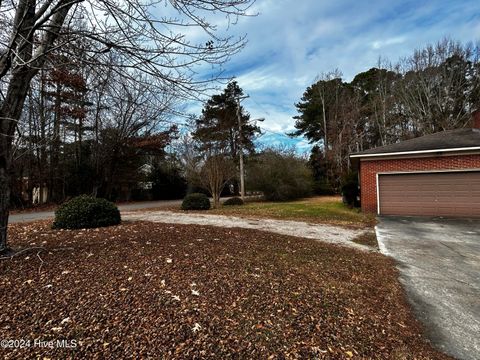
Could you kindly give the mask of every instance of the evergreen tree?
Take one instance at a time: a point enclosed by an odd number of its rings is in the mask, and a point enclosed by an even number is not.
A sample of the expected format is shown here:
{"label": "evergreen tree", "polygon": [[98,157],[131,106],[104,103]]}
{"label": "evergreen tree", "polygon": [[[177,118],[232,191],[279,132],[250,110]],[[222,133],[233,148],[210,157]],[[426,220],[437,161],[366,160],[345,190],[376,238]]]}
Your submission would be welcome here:
{"label": "evergreen tree", "polygon": [[200,143],[199,150],[218,149],[226,150],[233,160],[238,156],[239,146],[239,142],[241,139],[243,149],[249,153],[253,153],[255,145],[253,141],[256,135],[260,133],[260,127],[250,123],[250,114],[240,105],[240,116],[242,131],[240,135],[238,122],[237,109],[238,105],[237,100],[244,95],[243,91],[239,86],[236,81],[231,81],[221,94],[213,95],[207,102],[202,112],[202,116],[195,121],[195,130],[192,136]]}

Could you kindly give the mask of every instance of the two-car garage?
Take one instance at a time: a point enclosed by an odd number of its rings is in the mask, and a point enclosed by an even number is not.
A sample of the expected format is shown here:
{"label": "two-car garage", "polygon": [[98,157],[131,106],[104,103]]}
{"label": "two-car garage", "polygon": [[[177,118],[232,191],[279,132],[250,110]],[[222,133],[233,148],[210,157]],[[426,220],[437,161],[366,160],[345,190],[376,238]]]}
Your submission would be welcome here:
{"label": "two-car garage", "polygon": [[480,117],[474,127],[440,132],[352,154],[350,158],[359,171],[359,177],[362,211],[385,215],[414,216],[433,216],[479,218],[480,214]]}
{"label": "two-car garage", "polygon": [[445,171],[443,172],[393,173],[379,173],[377,178],[378,188],[378,214],[383,215],[436,216],[455,217],[480,217],[480,171],[457,171],[451,172]]}

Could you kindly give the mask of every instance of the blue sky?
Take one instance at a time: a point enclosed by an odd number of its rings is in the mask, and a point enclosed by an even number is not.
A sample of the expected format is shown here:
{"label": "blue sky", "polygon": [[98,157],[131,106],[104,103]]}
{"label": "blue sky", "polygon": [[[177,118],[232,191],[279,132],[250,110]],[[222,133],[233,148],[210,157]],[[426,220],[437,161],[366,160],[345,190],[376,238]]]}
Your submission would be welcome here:
{"label": "blue sky", "polygon": [[261,125],[265,132],[259,141],[268,144],[294,144],[299,152],[309,151],[310,145],[303,139],[289,139],[281,134],[293,130],[294,122],[292,118],[296,113],[294,103],[299,101],[306,87],[312,84],[319,74],[337,69],[342,72],[345,80],[351,80],[355,74],[369,69],[377,64],[379,57],[386,58],[393,62],[412,53],[413,50],[447,37],[467,43],[480,41],[480,0],[458,0],[454,1],[432,0],[401,1],[397,0],[382,1],[340,0],[258,0],[251,12],[259,12],[257,17],[241,18],[237,25],[229,28],[229,35],[247,34],[248,43],[244,50],[223,67],[227,75],[236,77],[239,84],[250,97],[242,103],[254,118],[266,118]]}

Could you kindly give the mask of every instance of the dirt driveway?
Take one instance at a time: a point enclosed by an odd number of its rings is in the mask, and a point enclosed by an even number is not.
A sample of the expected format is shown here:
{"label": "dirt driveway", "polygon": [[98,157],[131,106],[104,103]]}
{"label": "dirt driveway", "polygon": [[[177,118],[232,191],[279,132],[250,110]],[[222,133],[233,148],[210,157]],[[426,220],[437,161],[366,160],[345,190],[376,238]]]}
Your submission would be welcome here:
{"label": "dirt driveway", "polygon": [[382,217],[377,227],[377,237],[382,253],[392,256],[399,262],[400,279],[406,289],[418,318],[424,323],[431,341],[441,350],[457,358],[466,359],[478,359],[480,349],[480,222],[476,220],[457,220],[406,218]]}

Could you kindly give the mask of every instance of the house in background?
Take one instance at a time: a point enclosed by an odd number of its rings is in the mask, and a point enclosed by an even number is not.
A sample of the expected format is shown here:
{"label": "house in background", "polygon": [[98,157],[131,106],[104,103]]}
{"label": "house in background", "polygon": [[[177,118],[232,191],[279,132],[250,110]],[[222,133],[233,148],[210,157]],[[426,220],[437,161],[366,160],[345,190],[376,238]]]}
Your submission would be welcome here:
{"label": "house in background", "polygon": [[22,177],[14,180],[12,186],[11,203],[14,207],[23,208],[24,206],[44,204],[48,202],[48,189],[45,184],[41,188],[38,183],[33,183],[27,175]]}
{"label": "house in background", "polygon": [[480,217],[480,111],[476,111],[472,119],[472,128],[468,128],[445,131],[424,136],[401,142],[372,149],[351,155],[352,162],[358,163],[359,172],[362,211],[384,215],[419,216],[474,217]]}
{"label": "house in background", "polygon": [[31,201],[33,205],[42,204],[47,203],[48,199],[48,188],[45,186],[41,187],[37,186],[32,189],[32,199]]}

